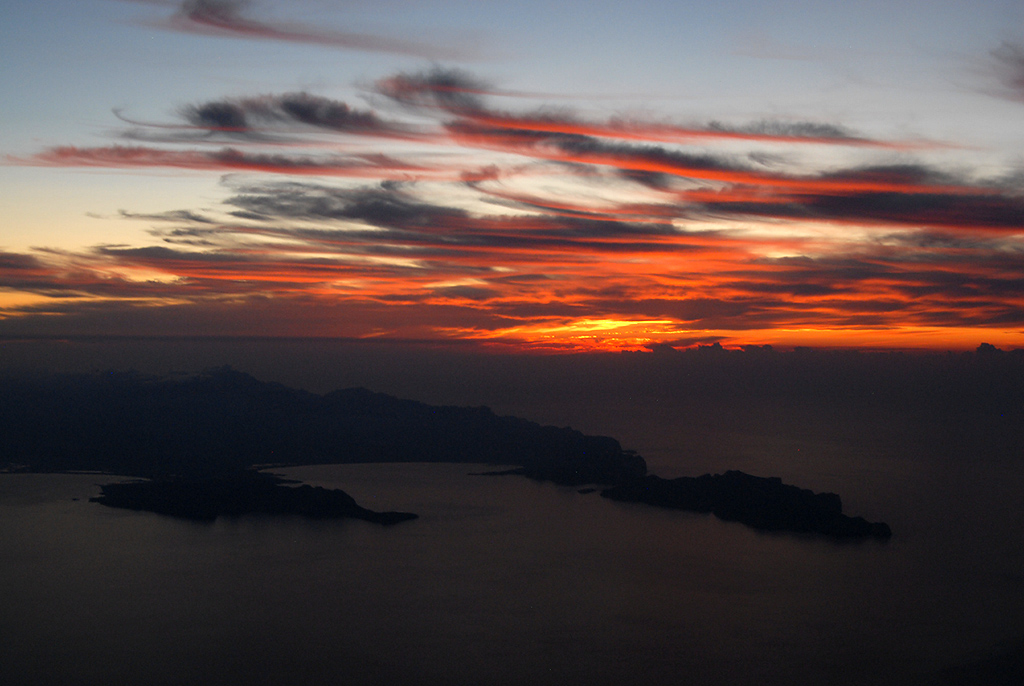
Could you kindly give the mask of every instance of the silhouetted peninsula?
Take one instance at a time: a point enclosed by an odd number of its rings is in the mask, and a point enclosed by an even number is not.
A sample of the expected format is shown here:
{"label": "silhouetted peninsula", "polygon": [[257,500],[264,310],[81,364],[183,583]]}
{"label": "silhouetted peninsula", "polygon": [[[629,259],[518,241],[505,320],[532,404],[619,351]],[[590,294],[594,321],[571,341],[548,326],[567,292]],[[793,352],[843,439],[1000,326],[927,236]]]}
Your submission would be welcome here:
{"label": "silhouetted peninsula", "polygon": [[608,436],[589,436],[567,427],[545,426],[516,417],[497,416],[487,407],[432,406],[356,388],[319,395],[260,380],[225,367],[192,377],[152,378],[130,373],[57,376],[0,380],[0,455],[9,464],[37,471],[97,470],[115,474],[146,477],[150,482],[108,484],[95,502],[199,520],[252,513],[297,514],[309,517],[356,517],[389,524],[416,516],[408,513],[375,513],[361,508],[343,491],[283,486],[280,480],[251,471],[252,465],[293,465],[389,462],[483,463],[516,466],[496,474],[515,474],[568,486],[611,486],[601,494],[610,499],[704,512],[764,530],[810,532],[838,538],[891,536],[889,526],[843,515],[837,494],[821,494],[739,472],[669,480],[647,474],[645,459]]}
{"label": "silhouetted peninsula", "polygon": [[739,522],[760,530],[820,534],[835,538],[889,538],[892,534],[888,524],[867,522],[864,518],[844,516],[840,497],[833,493],[817,493],[784,483],[778,478],[763,478],[732,470],[720,475],[707,474],[697,477],[683,477],[670,480],[651,475],[622,483],[601,492],[602,496],[616,501],[637,502],[663,507],[713,514],[722,520]]}
{"label": "silhouetted peninsula", "polygon": [[164,515],[199,521],[212,521],[221,515],[234,517],[251,514],[296,515],[316,519],[353,518],[386,525],[391,525],[417,518],[417,514],[401,512],[375,512],[361,507],[344,491],[306,485],[291,487],[283,485],[285,481],[277,477],[253,471],[248,471],[220,477],[163,479],[159,480],[108,484],[101,487],[102,494],[89,500],[112,507],[149,511]]}

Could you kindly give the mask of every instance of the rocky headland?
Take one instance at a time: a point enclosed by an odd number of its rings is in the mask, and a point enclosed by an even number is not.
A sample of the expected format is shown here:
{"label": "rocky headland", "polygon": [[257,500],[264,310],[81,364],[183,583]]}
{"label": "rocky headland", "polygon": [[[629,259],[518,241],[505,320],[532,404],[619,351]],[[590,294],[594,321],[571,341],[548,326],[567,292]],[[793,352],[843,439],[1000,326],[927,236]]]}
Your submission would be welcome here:
{"label": "rocky headland", "polygon": [[783,483],[780,478],[763,478],[732,470],[722,474],[666,479],[651,475],[623,482],[601,492],[601,496],[615,501],[634,502],[668,508],[713,514],[722,520],[739,522],[758,530],[819,534],[838,539],[867,538],[888,539],[892,534],[890,527],[882,522],[871,523],[860,517],[851,517],[842,513],[841,499],[836,493],[819,493]]}

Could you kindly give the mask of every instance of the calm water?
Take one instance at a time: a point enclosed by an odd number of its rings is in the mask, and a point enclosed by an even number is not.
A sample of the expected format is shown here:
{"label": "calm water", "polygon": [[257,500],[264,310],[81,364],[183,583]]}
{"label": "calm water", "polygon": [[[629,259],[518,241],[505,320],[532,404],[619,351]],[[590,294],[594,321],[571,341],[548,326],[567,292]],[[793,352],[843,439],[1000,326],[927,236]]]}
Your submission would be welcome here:
{"label": "calm water", "polygon": [[[957,469],[838,454],[826,460],[819,455],[811,468],[796,457],[780,473],[801,486],[839,490],[850,513],[891,522],[896,536],[889,542],[838,545],[815,538],[762,534],[706,516],[608,502],[595,495],[518,478],[469,476],[474,466],[418,464],[323,466],[290,469],[287,474],[314,484],[344,488],[367,508],[417,511],[421,519],[389,529],[362,522],[320,522],[252,517],[201,525],[88,503],[108,477],[92,475],[0,475],[0,681],[6,684],[727,684],[844,684],[955,683],[978,670],[962,666],[997,655],[1018,655],[1024,640],[1024,477],[1019,466],[995,465]],[[761,445],[769,454],[786,446]]]}

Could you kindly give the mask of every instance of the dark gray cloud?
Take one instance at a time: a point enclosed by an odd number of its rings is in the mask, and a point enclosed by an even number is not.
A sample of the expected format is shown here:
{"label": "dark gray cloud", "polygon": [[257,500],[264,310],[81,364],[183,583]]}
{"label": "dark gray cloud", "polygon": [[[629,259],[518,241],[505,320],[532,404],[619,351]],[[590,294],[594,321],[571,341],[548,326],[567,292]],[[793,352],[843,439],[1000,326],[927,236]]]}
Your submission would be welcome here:
{"label": "dark gray cloud", "polygon": [[177,210],[155,213],[137,213],[120,210],[118,214],[121,218],[149,221],[200,224],[213,224],[214,220],[195,211],[189,210]]}
{"label": "dark gray cloud", "polygon": [[340,188],[308,183],[284,183],[243,187],[226,202],[248,214],[266,220],[294,219],[362,221],[373,226],[411,229],[455,222],[464,222],[468,216],[466,212],[421,201],[406,193],[398,186],[386,183],[374,187]]}
{"label": "dark gray cloud", "polygon": [[[1004,305],[1021,309],[1012,302],[1024,297],[1024,273],[1018,256],[1004,255],[997,249],[990,252],[974,252],[970,254],[970,269],[963,269],[963,254],[880,249],[862,257],[832,258],[813,258],[807,257],[761,260],[760,264],[773,266],[772,271],[752,270],[743,274],[748,280],[742,284],[750,291],[790,292],[796,295],[815,295],[812,291],[817,287],[825,294],[842,292],[853,294],[864,292],[865,286],[876,284],[900,299],[934,296],[953,302],[974,302],[978,298],[1009,299]],[[904,307],[914,304],[903,299]]]}
{"label": "dark gray cloud", "polygon": [[215,133],[266,135],[278,133],[281,125],[294,127],[299,125],[333,133],[351,133],[370,136],[376,135],[410,137],[416,134],[409,126],[383,120],[371,111],[352,108],[344,102],[304,92],[212,101],[182,108],[181,114],[191,126]]}
{"label": "dark gray cloud", "polygon": [[403,73],[378,81],[375,87],[377,92],[406,107],[438,109],[451,113],[466,115],[485,111],[483,96],[494,91],[491,85],[467,72],[460,70],[437,67],[431,70],[415,73]]}
{"label": "dark gray cloud", "polygon": [[977,229],[1001,230],[1016,233],[1024,231],[1024,197],[1016,195],[1003,195],[980,187],[972,191],[965,187],[960,193],[867,192],[803,194],[788,202],[738,202],[727,200],[720,202],[705,201],[701,205],[704,210],[719,215],[812,220],[839,220],[861,223],[879,223],[917,227],[933,227],[966,230]]}
{"label": "dark gray cloud", "polygon": [[221,131],[244,131],[248,129],[248,124],[245,109],[238,104],[229,102],[211,102],[186,108],[183,112],[186,119],[196,126]]}
{"label": "dark gray cloud", "polygon": [[733,170],[751,171],[748,167],[737,160],[720,155],[687,153],[658,146],[640,146],[605,142],[590,136],[574,135],[560,135],[546,140],[564,151],[569,159],[574,161],[607,160],[620,164],[622,168],[640,171],[651,171],[651,166],[662,166],[670,170],[678,170],[678,175],[705,170]]}
{"label": "dark gray cloud", "polygon": [[716,121],[712,121],[707,124],[707,129],[725,133],[750,134],[754,135],[781,138],[804,138],[841,141],[852,140],[864,140],[848,129],[837,125],[815,122],[763,120],[746,125],[732,126]]}
{"label": "dark gray cloud", "polygon": [[0,251],[0,270],[6,273],[21,273],[39,270],[43,266],[39,259],[31,255],[16,253],[4,252]]}
{"label": "dark gray cloud", "polygon": [[914,231],[903,231],[890,233],[879,237],[879,242],[883,244],[954,254],[958,252],[976,252],[989,255],[999,255],[1012,260],[1024,259],[1024,244],[1014,239],[1013,234],[984,234],[980,233],[966,234],[928,229]]}
{"label": "dark gray cloud", "polygon": [[915,187],[921,187],[926,191],[929,186],[955,186],[965,184],[964,180],[952,174],[918,163],[903,163],[899,164],[879,164],[867,166],[859,166],[820,174],[816,177],[824,181],[897,186],[911,190]]}
{"label": "dark gray cloud", "polygon": [[[226,202],[251,216],[267,221],[294,219],[358,221],[376,227],[403,231],[400,238],[404,240],[424,240],[442,245],[464,244],[503,246],[543,242],[617,238],[638,238],[676,235],[675,229],[663,223],[594,220],[580,217],[542,216],[474,216],[464,210],[435,204],[418,199],[395,184],[346,189],[313,184],[287,183],[244,187]],[[608,248],[613,250],[615,243],[607,243]]]}
{"label": "dark gray cloud", "polygon": [[186,251],[160,246],[134,247],[112,246],[101,246],[95,249],[98,254],[121,258],[129,262],[150,262],[171,261],[206,262],[223,263],[230,262],[254,262],[260,260],[256,256],[240,254],[231,254],[214,251]]}

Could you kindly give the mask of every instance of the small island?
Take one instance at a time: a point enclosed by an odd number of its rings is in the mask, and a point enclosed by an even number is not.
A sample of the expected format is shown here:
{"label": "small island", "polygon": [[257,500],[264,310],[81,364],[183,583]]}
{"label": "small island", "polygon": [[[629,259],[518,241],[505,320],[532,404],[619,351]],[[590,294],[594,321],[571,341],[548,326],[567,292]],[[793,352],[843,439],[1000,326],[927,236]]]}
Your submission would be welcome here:
{"label": "small island", "polygon": [[233,517],[252,514],[295,515],[313,519],[354,518],[384,525],[391,525],[417,518],[417,514],[402,512],[376,512],[361,507],[344,491],[306,485],[286,486],[287,481],[272,475],[251,470],[219,476],[170,478],[101,485],[101,495],[89,500],[107,506],[142,511],[197,521],[211,522],[221,515]]}
{"label": "small island", "polygon": [[883,522],[871,523],[862,518],[843,515],[841,498],[835,493],[818,493],[783,483],[780,478],[756,477],[734,469],[721,474],[667,479],[651,475],[621,483],[600,493],[602,497],[617,501],[642,503],[661,507],[713,514],[722,520],[739,522],[759,530],[819,534],[838,539],[870,538],[887,539],[892,535],[890,527]]}

